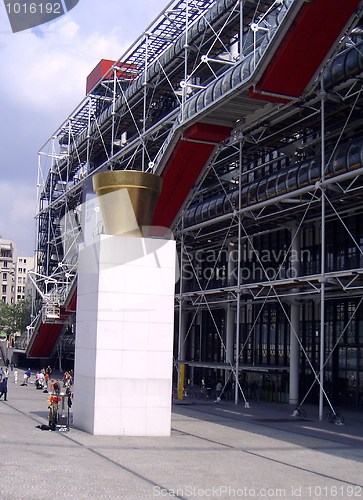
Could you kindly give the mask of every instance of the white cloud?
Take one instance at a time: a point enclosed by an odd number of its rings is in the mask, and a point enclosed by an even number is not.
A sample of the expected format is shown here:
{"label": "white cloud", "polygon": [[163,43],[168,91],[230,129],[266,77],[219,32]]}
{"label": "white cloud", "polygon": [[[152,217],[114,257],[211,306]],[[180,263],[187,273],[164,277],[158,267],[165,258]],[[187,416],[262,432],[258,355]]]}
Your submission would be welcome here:
{"label": "white cloud", "polygon": [[66,16],[57,21],[37,30],[24,32],[18,39],[14,37],[7,43],[6,58],[2,66],[2,70],[5,80],[1,85],[8,99],[17,106],[24,106],[28,109],[43,109],[45,114],[51,112],[62,112],[62,121],[85,96],[86,78],[98,61],[104,57],[117,59],[122,52],[118,31],[116,28],[103,34],[97,33],[86,33],[71,19]]}
{"label": "white cloud", "polygon": [[0,182],[0,214],[2,214],[0,218],[0,235],[4,238],[13,240],[16,244],[18,254],[29,256],[33,255],[34,250],[35,232],[35,223],[34,218],[36,206],[36,193],[34,187],[16,181],[12,182]]}

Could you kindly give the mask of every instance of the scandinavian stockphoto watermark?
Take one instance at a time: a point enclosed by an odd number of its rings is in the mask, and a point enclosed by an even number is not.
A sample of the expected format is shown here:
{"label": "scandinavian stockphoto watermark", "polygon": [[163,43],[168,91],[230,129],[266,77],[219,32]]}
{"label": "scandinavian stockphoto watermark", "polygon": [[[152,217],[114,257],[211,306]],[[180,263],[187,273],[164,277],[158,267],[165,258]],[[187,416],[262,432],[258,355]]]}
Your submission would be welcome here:
{"label": "scandinavian stockphoto watermark", "polygon": [[24,0],[20,1],[16,0],[4,0],[4,3],[11,27],[13,33],[20,32],[43,24],[62,16],[75,7],[79,2],[79,0]]}
{"label": "scandinavian stockphoto watermark", "polygon": [[313,255],[309,249],[302,249],[298,251],[285,247],[278,249],[243,249],[240,253],[235,249],[206,249],[193,251],[193,248],[186,246],[183,257],[182,264],[182,272],[183,280],[193,280],[225,282],[232,284],[237,282],[238,276],[244,283],[253,283],[259,281],[270,281],[286,279],[295,279],[299,276],[300,268],[313,260]]}
{"label": "scandinavian stockphoto watermark", "polygon": [[257,488],[248,486],[234,487],[227,485],[222,485],[207,487],[198,487],[189,485],[175,489],[168,489],[157,485],[153,487],[153,497],[170,498],[191,498],[195,499],[200,498],[204,499],[209,498],[239,498],[250,499],[255,498],[289,500],[297,498],[308,499],[319,499],[346,498],[362,498],[362,486],[348,485],[342,485],[294,485],[280,488],[266,487]]}

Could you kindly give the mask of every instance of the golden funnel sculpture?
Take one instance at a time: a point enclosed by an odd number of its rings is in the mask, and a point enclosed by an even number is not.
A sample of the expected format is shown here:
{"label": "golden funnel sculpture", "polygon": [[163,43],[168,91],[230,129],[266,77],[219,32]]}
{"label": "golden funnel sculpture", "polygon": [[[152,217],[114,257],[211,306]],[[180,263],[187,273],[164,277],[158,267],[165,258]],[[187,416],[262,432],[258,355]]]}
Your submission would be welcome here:
{"label": "golden funnel sculpture", "polygon": [[161,177],[157,175],[140,171],[128,170],[117,170],[98,173],[92,177],[93,187],[98,197],[103,220],[104,229],[107,234],[117,235],[142,236],[142,226],[150,226],[158,197],[161,191],[162,181]]}

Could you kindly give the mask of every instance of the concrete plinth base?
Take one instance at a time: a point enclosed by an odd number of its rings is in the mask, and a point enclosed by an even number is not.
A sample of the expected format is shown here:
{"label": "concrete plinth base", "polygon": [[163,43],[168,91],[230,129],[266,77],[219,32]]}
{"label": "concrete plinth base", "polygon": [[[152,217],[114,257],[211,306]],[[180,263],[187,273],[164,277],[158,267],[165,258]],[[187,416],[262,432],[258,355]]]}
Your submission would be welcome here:
{"label": "concrete plinth base", "polygon": [[170,240],[101,235],[91,244],[80,248],[78,271],[77,314],[75,357],[75,393],[73,407],[73,422],[75,427],[95,435],[136,436],[169,436],[171,431],[171,408],[175,265],[175,242]]}

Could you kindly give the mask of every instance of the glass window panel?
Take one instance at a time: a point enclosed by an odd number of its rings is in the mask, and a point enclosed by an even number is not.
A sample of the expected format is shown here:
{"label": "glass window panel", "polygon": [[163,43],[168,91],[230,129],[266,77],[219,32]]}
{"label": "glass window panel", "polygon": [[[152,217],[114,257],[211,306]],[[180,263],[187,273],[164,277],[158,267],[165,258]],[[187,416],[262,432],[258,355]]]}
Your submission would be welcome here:
{"label": "glass window panel", "polygon": [[363,344],[363,320],[359,320],[358,323],[358,340],[357,338],[358,343]]}
{"label": "glass window panel", "polygon": [[339,359],[338,364],[339,362],[339,368],[345,370],[346,368],[346,348],[340,348],[339,351]]}
{"label": "glass window panel", "polygon": [[354,371],[348,371],[347,374],[347,388],[349,392],[353,393],[356,391],[357,387],[357,373]]}
{"label": "glass window panel", "polygon": [[[359,356],[358,363],[358,367],[359,369],[363,369],[363,348],[359,348],[361,349],[358,349]],[[363,390],[363,384],[362,386],[362,392]]]}
{"label": "glass window panel", "polygon": [[348,348],[347,351],[347,369],[351,370],[357,368],[357,352],[358,352],[356,348]]}

